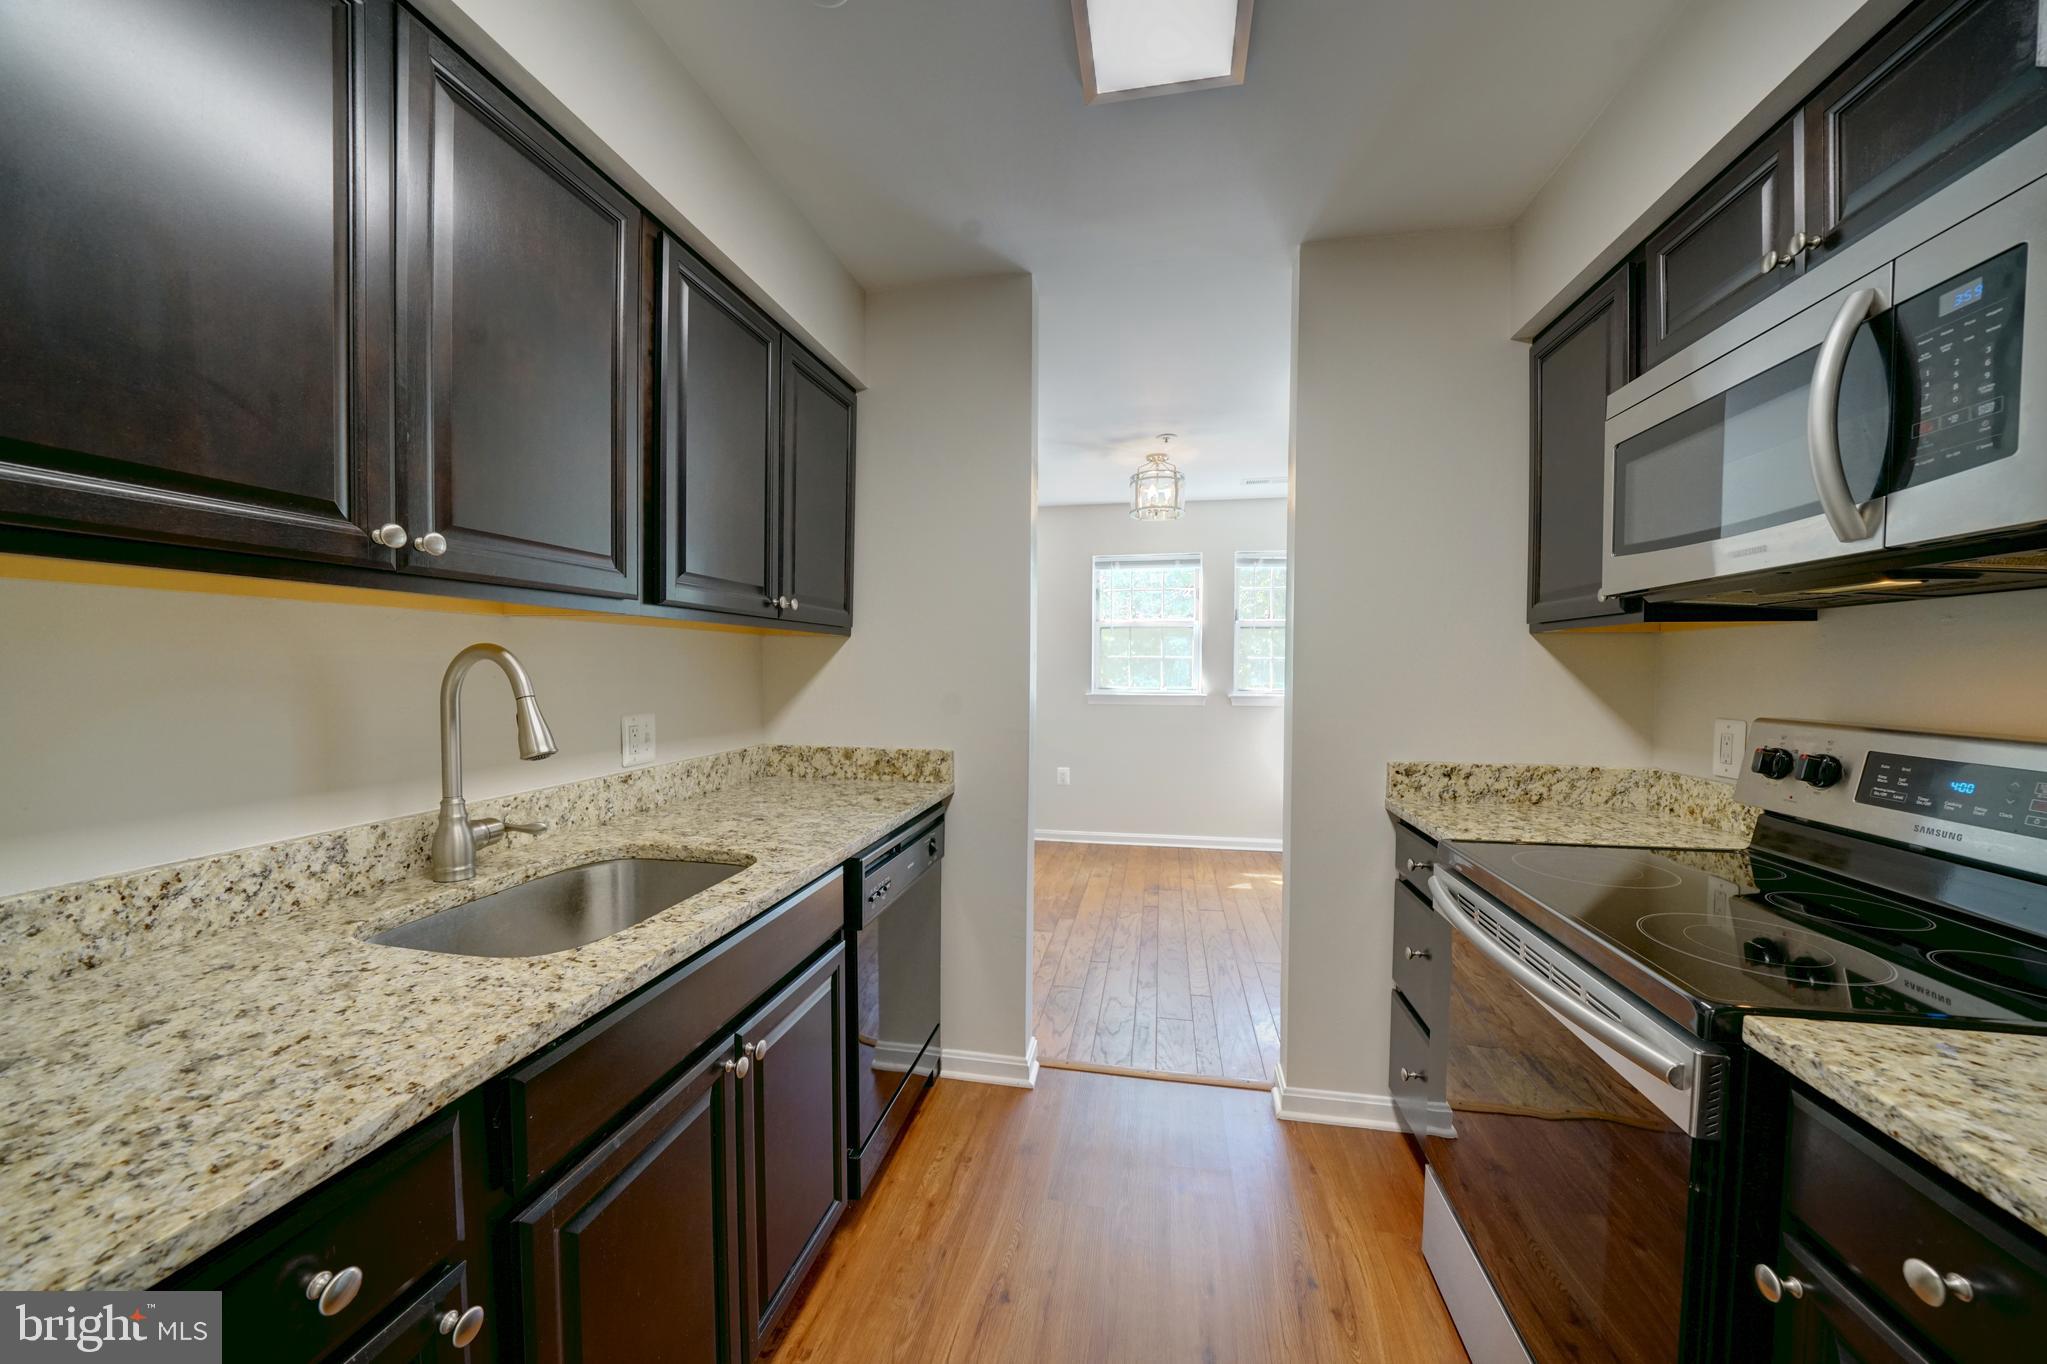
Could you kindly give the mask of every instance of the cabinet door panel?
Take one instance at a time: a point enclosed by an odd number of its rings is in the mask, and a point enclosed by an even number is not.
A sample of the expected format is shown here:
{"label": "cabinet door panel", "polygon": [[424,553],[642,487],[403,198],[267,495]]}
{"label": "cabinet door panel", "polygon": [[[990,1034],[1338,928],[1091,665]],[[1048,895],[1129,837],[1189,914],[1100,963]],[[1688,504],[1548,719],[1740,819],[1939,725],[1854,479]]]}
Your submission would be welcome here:
{"label": "cabinet door panel", "polygon": [[660,537],[656,602],[774,618],[779,468],[777,401],[781,335],[773,322],[713,274],[671,237],[663,247],[662,421],[657,526]]}
{"label": "cabinet door panel", "polygon": [[516,1220],[529,1291],[527,1314],[528,1359],[537,1364],[604,1364],[617,1360],[660,1360],[688,1364],[730,1364],[739,1357],[736,1155],[731,1081],[721,1052],[657,1098],[613,1138],[576,1165],[535,1206]]}
{"label": "cabinet door panel", "polygon": [[783,615],[817,625],[851,626],[853,478],[856,403],[851,389],[799,346],[785,339],[783,347],[783,591],[797,603]]}
{"label": "cabinet door panel", "polygon": [[1599,593],[1603,565],[1605,482],[1604,425],[1608,395],[1633,377],[1630,268],[1624,264],[1536,339],[1531,349],[1531,545],[1529,622],[1535,624],[1594,618],[1627,610],[1624,600],[1601,601]]}
{"label": "cabinet door panel", "polygon": [[747,1221],[749,1235],[749,1321],[757,1340],[771,1330],[844,1208],[847,1145],[844,1127],[842,950],[835,946],[741,1029],[741,1044],[754,1050],[752,1073],[744,1085]]}
{"label": "cabinet door panel", "polygon": [[632,202],[427,28],[408,17],[401,32],[400,192],[401,414],[400,467],[411,535],[440,534],[447,546],[439,556],[414,548],[400,554],[406,570],[615,596],[637,595],[640,395],[639,214]]}
{"label": "cabinet door panel", "polygon": [[1787,120],[1707,187],[1647,241],[1642,368],[1646,371],[1775,290],[1795,275],[1794,267],[1765,268],[1765,253],[1784,250],[1794,229],[1796,119]]}
{"label": "cabinet door panel", "polygon": [[48,0],[0,6],[0,229],[11,263],[0,275],[0,521],[176,543],[388,566],[391,556],[367,535],[391,514],[390,230],[392,10],[386,0]]}
{"label": "cabinet door panel", "polygon": [[1804,108],[1806,218],[1826,241],[1819,256],[1850,242],[1941,186],[2047,124],[2047,70],[2038,65],[2039,0],[1926,0],[1911,9],[1812,98]]}

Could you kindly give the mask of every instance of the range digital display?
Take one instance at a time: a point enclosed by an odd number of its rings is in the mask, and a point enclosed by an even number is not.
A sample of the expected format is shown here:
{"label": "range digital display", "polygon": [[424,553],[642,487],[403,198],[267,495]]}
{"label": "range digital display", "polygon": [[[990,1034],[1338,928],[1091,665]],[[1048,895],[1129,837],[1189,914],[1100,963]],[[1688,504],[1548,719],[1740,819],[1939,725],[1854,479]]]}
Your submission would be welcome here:
{"label": "range digital display", "polygon": [[2047,772],[1939,760],[1892,753],[1870,752],[1863,767],[1855,797],[1857,803],[1899,810],[1927,819],[2047,839]]}

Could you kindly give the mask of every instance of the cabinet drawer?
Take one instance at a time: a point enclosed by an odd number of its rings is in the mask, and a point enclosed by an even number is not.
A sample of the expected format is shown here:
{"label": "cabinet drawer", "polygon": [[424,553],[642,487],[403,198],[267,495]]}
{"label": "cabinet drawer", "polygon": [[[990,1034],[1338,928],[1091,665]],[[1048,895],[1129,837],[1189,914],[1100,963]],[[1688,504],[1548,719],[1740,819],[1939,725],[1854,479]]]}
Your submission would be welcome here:
{"label": "cabinet drawer", "polygon": [[1429,1132],[1429,1109],[1432,1098],[1439,1101],[1443,1086],[1431,1061],[1431,1041],[1398,990],[1389,991],[1390,1026],[1388,1083],[1397,1118],[1405,1130],[1418,1142],[1423,1142]]}
{"label": "cabinet drawer", "polygon": [[836,871],[512,1072],[508,1078],[507,1109],[511,1143],[510,1166],[515,1187],[523,1190],[624,1116],[627,1109],[840,930],[844,920],[843,873]]}
{"label": "cabinet drawer", "polygon": [[[217,1287],[222,1291],[224,1320],[234,1323],[226,1358],[314,1359],[362,1329],[449,1260],[463,1240],[459,1128],[465,1109],[448,1111],[364,1165],[339,1177],[313,1199],[310,1206],[247,1256],[235,1256],[218,1277],[208,1274],[180,1287]],[[351,1269],[359,1276],[359,1286],[330,1317],[308,1295],[308,1285],[322,1272],[341,1277]],[[235,1339],[262,1344],[246,1355],[232,1343]],[[336,1299],[346,1290],[329,1290]]]}
{"label": "cabinet drawer", "polygon": [[[2047,1251],[1960,1193],[1952,1190],[1802,1094],[1794,1094],[1787,1141],[1786,1217],[1831,1250],[1849,1272],[1920,1333],[1961,1364],[2010,1360],[2015,1341],[2040,1338],[2047,1330]],[[1942,1274],[1960,1274],[1973,1285],[1973,1301],[1963,1302],[1951,1294],[1939,1308],[1927,1305],[1908,1286],[1902,1269],[1908,1258],[1921,1260]]]}
{"label": "cabinet drawer", "polygon": [[1436,843],[1406,824],[1396,821],[1394,826],[1395,838],[1395,865],[1397,874],[1417,891],[1426,895],[1427,881],[1436,853]]}
{"label": "cabinet drawer", "polygon": [[1427,1030],[1434,1032],[1445,1020],[1449,981],[1451,928],[1422,896],[1403,880],[1395,888],[1392,978]]}

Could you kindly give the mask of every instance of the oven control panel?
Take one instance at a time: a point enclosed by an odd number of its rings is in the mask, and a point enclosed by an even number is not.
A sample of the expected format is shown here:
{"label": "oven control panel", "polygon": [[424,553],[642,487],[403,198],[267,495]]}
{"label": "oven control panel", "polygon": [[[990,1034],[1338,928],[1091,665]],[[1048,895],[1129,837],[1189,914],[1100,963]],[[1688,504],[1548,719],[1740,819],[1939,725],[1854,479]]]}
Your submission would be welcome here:
{"label": "oven control panel", "polygon": [[1760,718],[1750,727],[1752,750],[1735,792],[1747,804],[1817,824],[1859,832],[2030,875],[2047,877],[2047,744],[1872,729]]}
{"label": "oven control panel", "polygon": [[1919,485],[2008,457],[2017,449],[2017,420],[2027,248],[2021,245],[1900,303],[1894,308],[1903,403],[1902,459],[1894,485],[1899,489]]}

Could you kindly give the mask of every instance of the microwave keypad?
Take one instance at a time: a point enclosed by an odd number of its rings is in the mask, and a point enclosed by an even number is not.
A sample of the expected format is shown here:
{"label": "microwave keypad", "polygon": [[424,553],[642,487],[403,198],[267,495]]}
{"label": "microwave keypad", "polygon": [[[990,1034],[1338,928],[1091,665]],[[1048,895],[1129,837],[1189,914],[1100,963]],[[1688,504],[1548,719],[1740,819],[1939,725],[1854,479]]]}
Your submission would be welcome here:
{"label": "microwave keypad", "polygon": [[1908,386],[1901,464],[1895,486],[1903,489],[1966,471],[2011,456],[2016,449],[2026,250],[2022,245],[1897,305],[1901,377]]}

